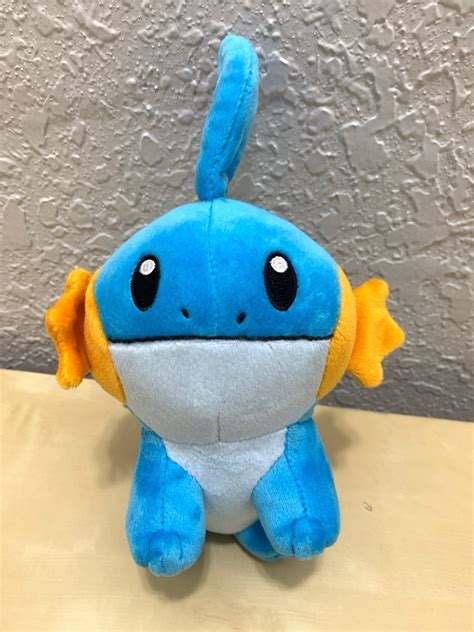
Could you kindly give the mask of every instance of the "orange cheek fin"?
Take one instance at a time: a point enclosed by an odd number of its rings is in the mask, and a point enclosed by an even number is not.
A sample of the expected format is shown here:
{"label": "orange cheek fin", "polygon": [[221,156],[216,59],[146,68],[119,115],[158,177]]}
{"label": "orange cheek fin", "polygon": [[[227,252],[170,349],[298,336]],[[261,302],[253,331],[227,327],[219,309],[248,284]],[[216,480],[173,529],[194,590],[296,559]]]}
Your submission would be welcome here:
{"label": "orange cheek fin", "polygon": [[348,371],[357,381],[361,386],[371,388],[380,385],[383,379],[383,373],[382,360],[403,344],[405,336],[403,331],[391,316],[385,304],[389,294],[389,286],[385,281],[378,279],[373,279],[364,283],[353,291],[356,306],[357,318],[356,337],[350,361],[348,367]]}
{"label": "orange cheek fin", "polygon": [[82,269],[74,269],[68,276],[63,294],[53,306],[47,311],[45,320],[47,332],[54,342],[59,358],[57,377],[59,384],[65,389],[78,386],[90,369],[90,364],[87,355],[84,334],[85,308],[85,301],[86,291],[92,275],[87,271]]}

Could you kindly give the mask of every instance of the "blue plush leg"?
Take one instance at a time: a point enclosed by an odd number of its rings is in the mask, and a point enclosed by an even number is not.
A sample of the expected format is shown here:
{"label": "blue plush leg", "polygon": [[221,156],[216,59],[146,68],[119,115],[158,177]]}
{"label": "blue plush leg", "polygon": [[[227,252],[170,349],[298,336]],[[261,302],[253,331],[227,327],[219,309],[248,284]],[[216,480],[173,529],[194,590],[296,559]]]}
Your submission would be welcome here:
{"label": "blue plush leg", "polygon": [[264,530],[274,549],[280,554],[301,559],[308,559],[322,552],[324,548],[334,544],[339,532],[339,508],[331,470],[318,433],[312,419],[289,426],[287,431],[285,451],[269,471],[259,482],[253,491],[252,498]]}
{"label": "blue plush leg", "polygon": [[132,554],[137,564],[147,567],[156,575],[175,575],[189,567],[198,559],[202,550],[205,536],[205,518],[203,492],[197,482],[181,467],[169,459],[162,441],[154,432],[142,428],[140,451],[133,482],[126,524],[127,534]]}
{"label": "blue plush leg", "polygon": [[274,561],[286,557],[276,551],[273,547],[265,533],[260,521],[257,521],[235,535],[236,538],[241,545],[253,555],[265,561]]}

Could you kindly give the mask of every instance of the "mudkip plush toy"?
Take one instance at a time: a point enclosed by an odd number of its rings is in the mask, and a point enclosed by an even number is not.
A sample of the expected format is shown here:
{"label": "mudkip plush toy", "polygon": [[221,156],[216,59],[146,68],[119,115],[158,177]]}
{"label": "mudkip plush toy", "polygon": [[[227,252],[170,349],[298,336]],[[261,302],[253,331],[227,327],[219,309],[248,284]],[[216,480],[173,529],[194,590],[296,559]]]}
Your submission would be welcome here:
{"label": "mudkip plush toy", "polygon": [[196,190],[199,201],[175,209],[145,227],[119,248],[93,276],[81,268],[70,272],[63,295],[47,314],[45,323],[59,353],[58,381],[64,388],[77,387],[89,371],[105,390],[125,405],[141,422],[141,443],[126,522],[127,535],[134,560],[157,575],[175,575],[194,564],[202,552],[206,530],[234,535],[242,547],[265,561],[289,557],[308,560],[335,542],[339,531],[339,507],[330,467],[312,417],[314,406],[349,371],[362,386],[375,387],[383,380],[381,360],[403,343],[403,333],[387,312],[388,285],[382,280],[370,280],[353,291],[343,271],[324,250],[293,225],[264,210],[225,197],[228,185],[236,171],[251,130],[258,102],[258,59],[247,39],[227,35],[220,47],[218,82],[205,126],[197,167]]}

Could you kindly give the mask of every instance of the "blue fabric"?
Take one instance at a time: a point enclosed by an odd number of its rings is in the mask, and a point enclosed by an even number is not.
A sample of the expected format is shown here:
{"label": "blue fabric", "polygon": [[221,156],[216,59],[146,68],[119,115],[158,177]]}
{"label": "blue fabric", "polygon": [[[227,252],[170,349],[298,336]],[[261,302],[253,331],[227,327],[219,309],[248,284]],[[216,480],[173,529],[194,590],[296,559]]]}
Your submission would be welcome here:
{"label": "blue fabric", "polygon": [[339,533],[340,523],[338,503],[331,470],[320,438],[312,419],[294,424],[288,428],[284,453],[255,487],[252,496],[260,522],[267,537],[275,551],[282,555],[305,559],[312,558],[334,543]]}
{"label": "blue fabric", "polygon": [[264,561],[272,562],[287,557],[280,554],[274,549],[265,532],[260,521],[256,521],[256,522],[235,535],[238,542],[253,555]]}
{"label": "blue fabric", "polygon": [[230,35],[223,40],[219,52],[218,80],[211,107],[208,114],[202,137],[201,150],[197,166],[195,187],[199,200],[211,200],[226,196],[228,185],[237,168],[249,137],[258,106],[258,57],[249,41],[241,37]]}
{"label": "blue fabric", "polygon": [[158,436],[147,428],[142,429],[140,452],[135,471],[126,523],[127,534],[131,551],[136,563],[150,569],[154,574],[170,576],[178,574],[195,563],[201,553],[205,536],[205,517],[203,493],[199,485],[185,470],[168,458],[163,442]]}
{"label": "blue fabric", "polygon": [[[137,233],[112,255],[102,268],[95,284],[95,294],[105,334],[110,340],[132,340],[165,337],[195,336],[212,337],[243,337],[247,338],[299,336],[322,337],[333,334],[339,313],[340,291],[336,264],[326,252],[295,226],[276,216],[247,204],[229,199],[222,199],[207,203],[202,202],[180,207],[160,218]],[[268,255],[278,250],[292,261],[298,280],[298,288],[295,301],[288,311],[279,311],[272,306],[266,293],[263,272]],[[140,311],[132,301],[131,280],[136,266],[143,257],[150,254],[156,256],[160,263],[161,278],[155,302],[147,311]],[[236,320],[243,311],[247,318],[240,325]],[[182,308],[189,312],[189,318],[183,317]]]}
{"label": "blue fabric", "polygon": [[[337,267],[332,258],[297,227],[263,210],[225,197],[228,184],[237,168],[249,136],[257,108],[258,94],[258,61],[253,48],[245,39],[229,35],[221,45],[218,83],[204,131],[196,175],[196,189],[200,202],[177,208],[139,231],[111,256],[100,271],[95,286],[95,297],[106,337],[114,342],[186,337],[264,338],[332,336],[340,310],[340,290]],[[312,557],[334,542],[339,530],[339,511],[332,476],[319,436],[311,419],[288,427],[284,453],[255,487],[252,497],[260,520],[235,536],[241,544],[256,556],[269,561],[290,555],[303,559]],[[192,565],[200,555],[205,537],[204,499],[201,487],[184,469],[169,459],[161,438],[144,427],[127,517],[127,533],[134,560],[158,575],[175,575]],[[298,283],[295,301],[286,312],[274,308],[266,294],[263,270],[268,257],[277,251],[291,261]],[[160,280],[155,300],[149,309],[141,312],[133,301],[130,281],[139,262],[151,254],[159,260]]]}

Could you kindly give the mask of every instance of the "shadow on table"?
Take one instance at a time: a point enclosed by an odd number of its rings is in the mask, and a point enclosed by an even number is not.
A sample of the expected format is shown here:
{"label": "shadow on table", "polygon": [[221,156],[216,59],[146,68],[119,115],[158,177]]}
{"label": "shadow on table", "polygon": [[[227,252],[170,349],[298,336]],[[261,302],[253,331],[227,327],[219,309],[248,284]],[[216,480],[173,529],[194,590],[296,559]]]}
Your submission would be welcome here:
{"label": "shadow on table", "polygon": [[205,548],[203,553],[197,562],[191,568],[177,576],[173,577],[158,577],[154,575],[147,569],[138,567],[141,583],[146,591],[154,593],[158,593],[170,601],[179,601],[185,599],[197,590],[204,583],[209,571],[210,561]]}
{"label": "shadow on table", "polygon": [[320,433],[321,438],[332,467],[336,469],[343,463],[345,451],[356,442],[356,437],[354,433],[350,431],[348,427],[343,425],[340,419],[341,414],[340,409],[327,407],[320,409],[316,406],[314,416],[315,421]]}
{"label": "shadow on table", "polygon": [[[179,601],[185,599],[201,587],[206,581],[210,568],[212,555],[216,549],[216,545],[221,549],[225,547],[236,547],[240,548],[239,554],[248,558],[254,566],[256,571],[264,580],[276,583],[289,588],[294,588],[302,585],[316,573],[320,564],[320,558],[307,561],[300,561],[293,559],[283,560],[273,563],[266,563],[255,558],[239,546],[233,536],[208,533],[203,553],[198,561],[193,567],[176,577],[157,577],[143,567],[138,569],[141,582],[145,590],[159,594],[171,601]],[[220,555],[221,559],[225,556]]]}
{"label": "shadow on table", "polygon": [[[259,574],[265,579],[288,588],[294,588],[302,585],[313,576],[317,572],[320,565],[320,558],[318,557],[313,559],[304,561],[293,559],[280,560],[272,563],[265,562],[252,558]],[[252,557],[248,552],[242,550],[242,553]]]}

